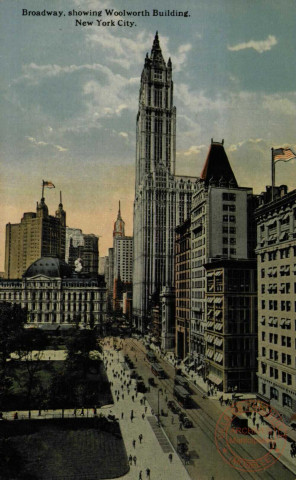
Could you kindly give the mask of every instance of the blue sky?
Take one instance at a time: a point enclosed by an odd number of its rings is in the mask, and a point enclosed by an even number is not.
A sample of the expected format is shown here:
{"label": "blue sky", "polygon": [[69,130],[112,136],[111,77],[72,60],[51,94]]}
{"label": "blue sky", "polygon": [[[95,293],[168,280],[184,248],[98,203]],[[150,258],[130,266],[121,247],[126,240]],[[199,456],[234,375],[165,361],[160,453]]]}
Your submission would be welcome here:
{"label": "blue sky", "polygon": [[[296,42],[295,35],[296,4],[294,0],[240,0],[162,1],[160,5],[134,0],[117,1],[77,0],[28,0],[24,2],[1,0],[0,5],[0,40],[2,81],[0,90],[1,126],[1,204],[2,208],[0,256],[0,270],[4,260],[4,241],[5,223],[19,222],[24,211],[33,211],[41,193],[41,179],[51,180],[58,188],[46,192],[46,201],[52,214],[59,203],[58,193],[61,188],[68,226],[82,228],[84,232],[100,235],[101,255],[105,255],[112,242],[112,230],[120,198],[128,235],[132,233],[132,205],[134,193],[135,146],[135,127],[140,76],[146,52],[150,50],[157,29],[165,60],[170,56],[173,64],[174,102],[177,108],[177,173],[199,176],[211,140],[225,140],[225,148],[240,185],[253,187],[257,194],[270,182],[270,147],[291,145],[296,148],[295,129],[296,106],[295,75]],[[277,166],[276,183],[287,183],[291,189],[295,187],[295,163]],[[105,8],[118,10],[149,11],[151,16],[125,17],[106,17]],[[61,18],[23,15],[22,8],[32,11],[55,10],[63,11]],[[102,17],[74,17],[67,14],[73,10],[103,10]],[[189,11],[190,17],[152,16],[155,8],[163,12],[168,10]],[[115,21],[115,26],[97,27],[96,18]],[[75,26],[75,18],[94,22],[93,26]],[[135,21],[136,26],[117,26],[117,19]]]}

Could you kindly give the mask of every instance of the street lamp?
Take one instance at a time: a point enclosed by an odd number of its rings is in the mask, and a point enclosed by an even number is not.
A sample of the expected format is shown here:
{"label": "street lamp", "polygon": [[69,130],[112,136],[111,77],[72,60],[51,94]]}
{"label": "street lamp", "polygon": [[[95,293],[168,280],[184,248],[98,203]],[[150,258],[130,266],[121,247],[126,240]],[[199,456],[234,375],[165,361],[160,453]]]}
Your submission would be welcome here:
{"label": "street lamp", "polygon": [[158,391],[158,415],[157,413],[158,421],[158,426],[160,426],[160,392],[162,392],[162,389],[159,388]]}

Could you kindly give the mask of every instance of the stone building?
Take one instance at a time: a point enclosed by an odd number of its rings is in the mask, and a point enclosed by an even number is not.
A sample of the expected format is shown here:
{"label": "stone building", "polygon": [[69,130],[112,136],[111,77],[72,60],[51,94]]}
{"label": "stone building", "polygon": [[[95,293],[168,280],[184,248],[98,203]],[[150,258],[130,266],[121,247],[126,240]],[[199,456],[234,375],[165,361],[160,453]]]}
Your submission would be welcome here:
{"label": "stone building", "polygon": [[245,392],[255,392],[257,385],[256,371],[257,367],[257,272],[255,260],[240,260],[222,259],[205,264],[206,274],[206,294],[205,299],[207,306],[207,323],[205,329],[205,343],[206,347],[205,358],[205,376],[209,384],[224,392],[234,391]]}
{"label": "stone building", "polygon": [[37,202],[36,213],[32,212],[25,212],[20,223],[16,224],[7,223],[6,228],[5,255],[5,278],[10,279],[20,279],[25,271],[34,261],[43,256],[55,256],[65,261],[66,218],[66,213],[63,209],[62,199],[60,197],[60,202],[54,217],[48,214],[48,209],[43,196],[40,202]]}
{"label": "stone building", "polygon": [[68,327],[72,325],[74,320],[78,319],[81,326],[97,325],[103,329],[106,319],[106,287],[102,277],[87,279],[74,275],[71,268],[63,261],[57,258],[49,257],[43,257],[32,263],[26,271],[21,279],[0,279],[0,301],[19,304],[28,309],[28,323],[45,329],[51,329],[58,326]]}
{"label": "stone building", "polygon": [[208,317],[208,308],[206,300],[206,277],[205,264],[222,258],[235,260],[253,258],[255,245],[253,212],[256,198],[253,194],[251,188],[239,187],[224,148],[224,142],[216,142],[212,140],[206,160],[192,200],[191,223],[191,312],[190,347],[192,360],[206,379],[206,350],[205,333]]}
{"label": "stone building", "polygon": [[175,250],[175,316],[176,320],[175,343],[175,352],[178,357],[183,359],[186,358],[190,350],[190,311],[191,277],[191,232],[190,217],[184,223],[176,227]]}
{"label": "stone building", "polygon": [[267,187],[266,192],[261,195],[261,203],[256,211],[257,231],[258,242],[256,251],[258,262],[258,395],[276,408],[288,421],[296,408],[296,303],[295,299],[296,289],[296,189],[289,193],[286,186],[274,187],[274,200],[272,201],[271,187]]}
{"label": "stone building", "polygon": [[190,214],[192,193],[196,177],[177,176],[175,171],[176,155],[176,109],[173,102],[172,64],[170,58],[166,64],[163,57],[157,32],[149,56],[147,52],[141,78],[136,136],[136,174],[133,224],[134,228],[133,287],[133,314],[135,327],[142,331],[150,328],[152,311],[157,306],[155,302],[161,303],[161,344],[163,349],[172,349],[174,345],[174,292],[173,288],[174,262],[174,238],[176,225],[183,222]]}

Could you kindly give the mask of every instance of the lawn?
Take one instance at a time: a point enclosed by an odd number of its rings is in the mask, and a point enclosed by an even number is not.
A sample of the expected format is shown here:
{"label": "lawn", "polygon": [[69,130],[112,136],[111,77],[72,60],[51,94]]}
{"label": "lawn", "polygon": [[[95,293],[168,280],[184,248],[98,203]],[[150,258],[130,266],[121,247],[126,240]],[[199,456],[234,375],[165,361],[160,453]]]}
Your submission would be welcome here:
{"label": "lawn", "polygon": [[0,451],[5,446],[8,454],[0,456],[0,472],[6,471],[7,476],[2,477],[0,473],[0,478],[8,478],[37,480],[60,480],[64,478],[71,480],[92,480],[114,478],[124,475],[129,470],[128,459],[118,423],[108,421],[104,418],[88,418],[90,419],[39,420],[29,422],[25,420],[18,422],[2,422],[0,430]]}

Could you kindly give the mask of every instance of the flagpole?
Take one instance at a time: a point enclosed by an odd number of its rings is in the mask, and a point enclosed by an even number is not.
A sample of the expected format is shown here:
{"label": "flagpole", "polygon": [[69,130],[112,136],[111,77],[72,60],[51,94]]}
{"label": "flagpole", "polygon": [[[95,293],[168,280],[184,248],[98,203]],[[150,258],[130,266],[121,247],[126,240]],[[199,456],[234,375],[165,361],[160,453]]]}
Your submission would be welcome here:
{"label": "flagpole", "polygon": [[44,180],[42,180],[42,198],[44,198]]}
{"label": "flagpole", "polygon": [[272,189],[272,202],[274,199],[274,195],[275,177],[275,168],[274,155],[273,148],[271,148],[271,171]]}

